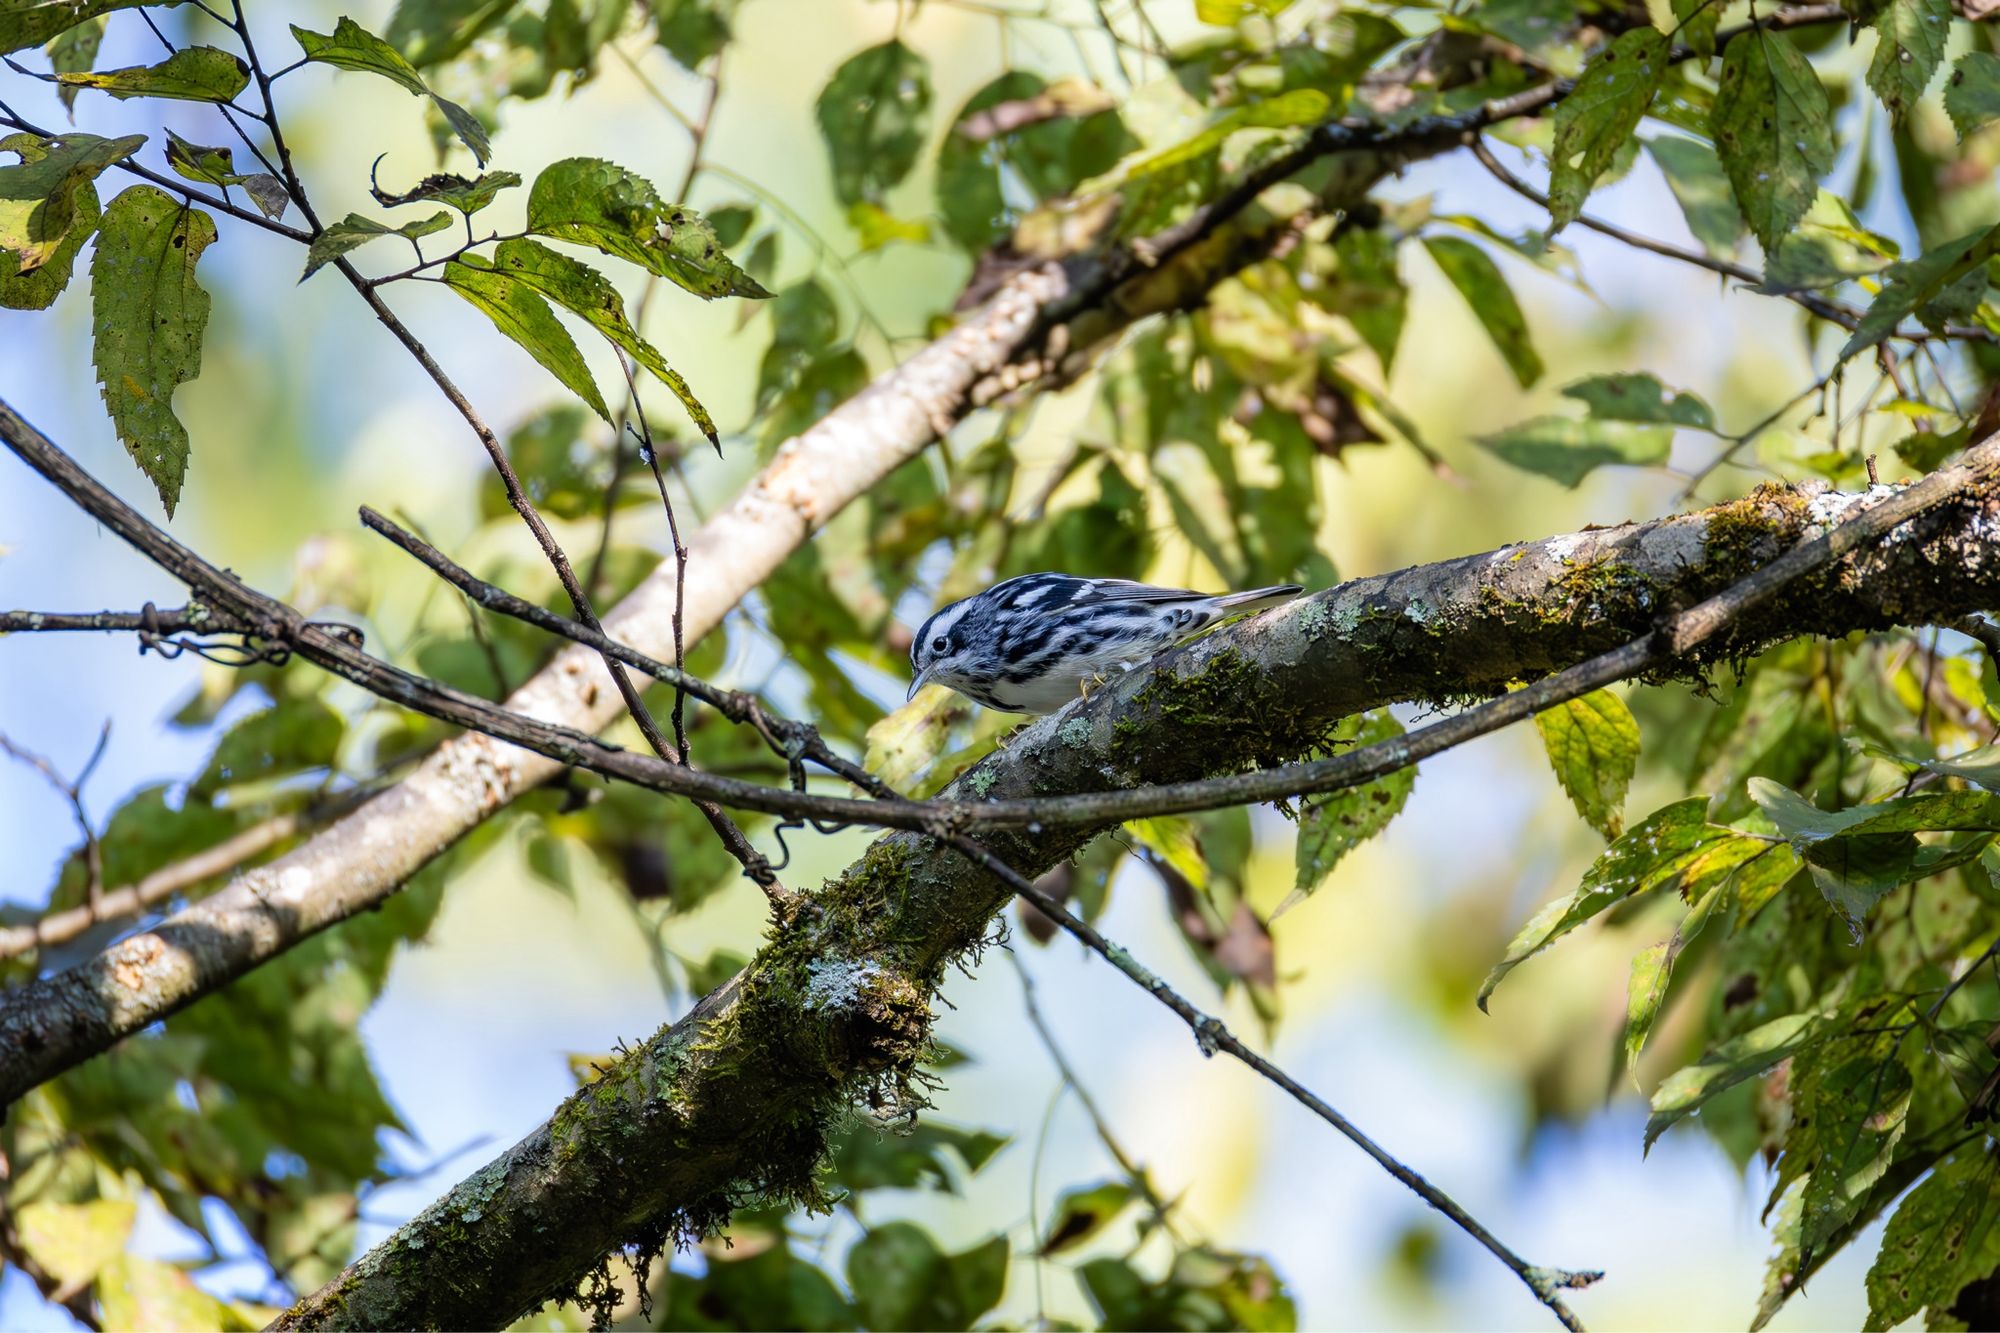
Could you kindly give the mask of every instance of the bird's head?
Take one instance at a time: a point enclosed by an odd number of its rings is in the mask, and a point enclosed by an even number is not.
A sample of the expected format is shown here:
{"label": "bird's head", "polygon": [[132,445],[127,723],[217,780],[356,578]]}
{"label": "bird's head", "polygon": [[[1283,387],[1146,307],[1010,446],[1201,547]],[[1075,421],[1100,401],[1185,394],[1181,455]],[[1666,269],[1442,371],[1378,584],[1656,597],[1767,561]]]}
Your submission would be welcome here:
{"label": "bird's head", "polygon": [[973,650],[958,628],[969,607],[969,601],[960,601],[940,609],[925,621],[913,640],[910,653],[913,678],[906,699],[912,699],[925,684],[936,682],[954,686],[962,677]]}

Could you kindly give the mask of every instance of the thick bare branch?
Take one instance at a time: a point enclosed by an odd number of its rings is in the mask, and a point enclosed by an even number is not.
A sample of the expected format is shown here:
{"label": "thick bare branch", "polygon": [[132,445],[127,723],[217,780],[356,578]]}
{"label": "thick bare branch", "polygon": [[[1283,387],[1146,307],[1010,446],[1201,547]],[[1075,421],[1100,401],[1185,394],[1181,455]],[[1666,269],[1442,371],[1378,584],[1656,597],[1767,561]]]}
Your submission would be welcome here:
{"label": "thick bare branch", "polygon": [[[1706,655],[1740,654],[1779,637],[1943,620],[2000,597],[2000,486],[1992,481],[1993,445],[1929,491],[1960,489],[1912,518],[1888,488],[1864,497],[1777,487],[1691,516],[1570,535],[1354,582],[1194,645],[1028,730],[955,782],[953,794],[992,799],[1176,781],[1282,761],[1312,749],[1336,717],[1404,698],[1443,702],[1552,673],[1635,642],[1653,644],[1665,616],[1671,648],[1700,640]],[[739,977],[560,1109],[552,1121],[466,1182],[280,1323],[289,1327],[500,1323],[563,1291],[604,1252],[711,1224],[748,1192],[809,1198],[824,1126],[851,1095],[897,1085],[927,1041],[930,1000],[948,962],[982,943],[1011,886],[944,840],[897,832],[813,897],[813,913],[775,939]],[[1079,848],[1089,830],[1054,826],[983,834],[993,856],[1030,878]],[[1761,602],[1759,589],[1780,574],[1797,580],[1783,596]],[[1884,540],[1855,550],[1851,534],[1894,524]],[[1800,571],[1801,543],[1812,558],[1835,557],[1824,569]],[[1882,512],[1857,530],[1839,522],[1873,506]]]}

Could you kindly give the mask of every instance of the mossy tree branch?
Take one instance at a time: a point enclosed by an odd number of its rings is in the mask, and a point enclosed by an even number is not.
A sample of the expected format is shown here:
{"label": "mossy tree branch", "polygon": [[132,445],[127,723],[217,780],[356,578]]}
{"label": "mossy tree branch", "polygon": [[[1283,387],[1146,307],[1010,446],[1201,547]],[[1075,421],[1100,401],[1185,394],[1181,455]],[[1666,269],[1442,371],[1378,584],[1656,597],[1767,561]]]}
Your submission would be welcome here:
{"label": "mossy tree branch", "polygon": [[[711,1226],[750,1197],[813,1202],[826,1131],[857,1098],[919,1100],[911,1076],[928,1043],[932,999],[949,963],[981,948],[1010,892],[996,876],[922,833],[891,833],[817,893],[796,926],[778,935],[740,975],[563,1104],[553,1118],[282,1317],[276,1327],[499,1326],[576,1285],[619,1245],[653,1248]],[[1313,750],[1339,717],[1397,701],[1454,702],[1548,674],[1649,634],[1662,616],[1725,590],[1866,503],[1868,498],[1770,486],[1743,500],[1659,522],[1583,532],[1352,582],[1188,647],[1020,736],[958,779],[949,795],[984,799],[1099,790],[1196,778],[1285,761]],[[1976,484],[1794,584],[1710,638],[1682,673],[1792,637],[1947,622],[2000,600],[2000,489],[1988,469]],[[1040,874],[1084,845],[1093,829],[991,830],[984,844],[1022,874]]]}

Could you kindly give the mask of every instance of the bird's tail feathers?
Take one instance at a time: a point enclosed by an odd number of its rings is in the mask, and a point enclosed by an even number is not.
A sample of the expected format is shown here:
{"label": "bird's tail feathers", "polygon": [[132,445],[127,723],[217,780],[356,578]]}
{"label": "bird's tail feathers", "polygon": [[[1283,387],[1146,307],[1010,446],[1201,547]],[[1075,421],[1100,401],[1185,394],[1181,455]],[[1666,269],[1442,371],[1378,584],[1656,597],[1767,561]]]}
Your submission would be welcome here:
{"label": "bird's tail feathers", "polygon": [[1301,585],[1277,585],[1264,588],[1221,596],[1216,599],[1216,604],[1221,608],[1237,613],[1259,610],[1289,601],[1304,591]]}

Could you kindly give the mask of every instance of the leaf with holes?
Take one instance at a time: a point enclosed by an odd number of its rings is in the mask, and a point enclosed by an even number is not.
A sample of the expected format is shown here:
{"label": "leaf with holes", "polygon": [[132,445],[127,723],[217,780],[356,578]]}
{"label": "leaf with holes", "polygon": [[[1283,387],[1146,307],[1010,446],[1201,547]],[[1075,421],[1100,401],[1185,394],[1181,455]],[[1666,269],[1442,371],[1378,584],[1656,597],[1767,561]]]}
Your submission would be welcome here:
{"label": "leaf with holes", "polygon": [[1833,164],[1832,112],[1825,91],[1807,57],[1785,37],[1758,28],[1728,43],[1710,121],[1711,134],[1745,220],[1769,254],[1809,209],[1817,191],[1817,181]]}
{"label": "leaf with holes", "polygon": [[129,67],[106,71],[57,74],[58,83],[66,87],[97,89],[120,99],[143,97],[227,104],[248,85],[250,69],[239,57],[216,48],[196,46],[179,49],[158,65]]}
{"label": "leaf with holes", "polygon": [[210,298],[196,281],[196,262],[217,236],[213,221],[205,212],[184,208],[162,192],[144,185],[128,188],[104,210],[92,263],[94,362],[105,403],[124,446],[157,489],[169,518],[177,506],[189,458],[189,436],[171,408],[175,388],[200,373],[202,340],[210,313]]}
{"label": "leaf with holes", "polygon": [[1543,364],[1532,344],[1526,320],[1507,282],[1492,258],[1481,247],[1458,237],[1437,236],[1424,238],[1425,249],[1470,306],[1522,388],[1530,387],[1543,376]]}
{"label": "leaf with holes", "polygon": [[83,24],[95,21],[114,11],[147,5],[172,6],[185,0],[7,0],[0,8],[0,55],[43,44]]}
{"label": "leaf with holes", "polygon": [[[1306,803],[1300,815],[1295,854],[1295,888],[1279,911],[1318,889],[1349,850],[1382,831],[1405,806],[1415,783],[1416,767],[1409,766],[1365,784],[1340,790]],[[1359,747],[1403,735],[1405,729],[1387,710],[1380,710],[1361,719],[1344,739]]]}
{"label": "leaf with holes", "polygon": [[1838,1028],[1835,1014],[1809,1012],[1786,1015],[1711,1048],[1697,1063],[1681,1069],[1660,1084],[1651,1100],[1651,1112],[1643,1138],[1647,1150],[1667,1128],[1697,1111],[1714,1096],[1834,1036]]}
{"label": "leaf with holes", "polygon": [[494,256],[494,269],[515,278],[580,317],[670,388],[707,440],[719,450],[719,441],[714,421],[683,378],[665,360],[660,352],[640,336],[628,321],[623,298],[607,278],[585,264],[528,238],[513,238],[498,244]]}
{"label": "leaf with holes", "polygon": [[2000,55],[1983,51],[1973,51],[1959,57],[1944,91],[1944,104],[1955,129],[1962,140],[2000,119]]}
{"label": "leaf with holes", "polygon": [[[80,133],[42,139],[22,132],[0,140],[0,151],[13,152],[22,159],[18,165],[0,167],[0,250],[12,252],[18,260],[18,272],[25,274],[43,265],[61,249],[80,222],[82,191],[111,166],[127,158],[146,141],[142,134],[113,140]],[[87,210],[94,219],[96,208]]]}
{"label": "leaf with holes", "polygon": [[1629,143],[1669,70],[1667,37],[1652,27],[1640,27],[1624,33],[1598,53],[1585,68],[1570,95],[1557,104],[1554,117],[1551,180],[1549,191],[1552,231],[1558,231],[1576,219],[1597,178],[1611,166],[1615,155]]}
{"label": "leaf with holes", "polygon": [[707,300],[729,295],[763,300],[771,295],[726,255],[710,223],[694,210],[664,203],[651,183],[606,160],[578,157],[553,163],[535,179],[528,205],[528,229],[540,235],[586,245],[638,265]]}
{"label": "leaf with holes", "polygon": [[1876,13],[1872,24],[1877,36],[1876,49],[1867,74],[1867,81],[1896,120],[1905,120],[1926,91],[1942,61],[1953,15],[1950,0],[1887,0]]}
{"label": "leaf with holes", "polygon": [[613,417],[572,338],[537,291],[491,268],[478,256],[465,255],[444,265],[443,282],[487,316],[500,332],[514,341],[609,424]]}
{"label": "leaf with holes", "polygon": [[1967,1284],[1989,1276],[2000,1264],[2000,1172],[1983,1142],[1966,1145],[1944,1161],[1907,1195],[1887,1224],[1876,1260],[1865,1278],[1869,1307],[1866,1329],[1888,1330],[1926,1309],[1947,1312]]}
{"label": "leaf with holes", "polygon": [[489,206],[501,191],[521,185],[522,177],[511,170],[483,174],[471,179],[449,173],[437,173],[424,178],[411,190],[398,194],[371,187],[371,196],[383,207],[395,207],[424,202],[442,203],[469,218]]}
{"label": "leaf with holes", "polygon": [[187,180],[224,186],[239,185],[248,193],[261,212],[272,218],[282,217],[289,203],[289,192],[280,180],[266,173],[237,174],[231,148],[194,145],[168,129],[167,162],[173,171]]}

